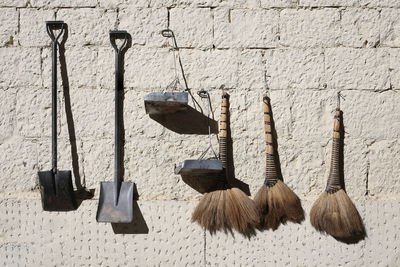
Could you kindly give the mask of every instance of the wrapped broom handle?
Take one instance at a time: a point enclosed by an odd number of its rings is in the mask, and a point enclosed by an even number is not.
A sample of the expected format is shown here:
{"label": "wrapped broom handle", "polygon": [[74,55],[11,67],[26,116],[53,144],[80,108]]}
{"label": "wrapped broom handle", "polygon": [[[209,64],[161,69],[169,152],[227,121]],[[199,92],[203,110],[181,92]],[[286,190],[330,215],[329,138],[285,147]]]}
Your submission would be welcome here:
{"label": "wrapped broom handle", "polygon": [[340,128],[341,124],[341,112],[339,108],[336,108],[334,119],[333,136],[332,149],[331,162],[330,171],[328,179],[327,186],[325,191],[329,193],[333,193],[341,189],[340,180],[339,158],[340,158],[341,130]]}
{"label": "wrapped broom handle", "polygon": [[223,168],[227,169],[227,119],[228,113],[229,99],[228,101],[229,95],[225,92],[222,93],[221,108],[220,120],[219,139],[219,146],[220,160],[221,158]]}
{"label": "wrapped broom handle", "polygon": [[272,131],[272,116],[270,102],[270,98],[265,93],[263,96],[264,125],[265,136],[266,144],[266,168],[265,179],[264,184],[267,186],[271,186],[275,185],[278,180],[278,177],[275,162],[275,158],[274,145]]}

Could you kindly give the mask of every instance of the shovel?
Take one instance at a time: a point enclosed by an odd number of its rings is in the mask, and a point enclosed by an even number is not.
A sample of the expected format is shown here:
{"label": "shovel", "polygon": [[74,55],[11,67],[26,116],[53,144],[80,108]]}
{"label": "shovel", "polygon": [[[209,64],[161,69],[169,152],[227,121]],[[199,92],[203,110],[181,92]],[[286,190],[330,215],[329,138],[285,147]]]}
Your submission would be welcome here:
{"label": "shovel", "polygon": [[[133,182],[122,182],[122,178],[120,172],[120,165],[121,159],[119,146],[120,142],[120,133],[119,129],[120,111],[119,105],[120,91],[123,90],[122,82],[120,82],[120,58],[123,50],[125,49],[128,38],[128,33],[125,31],[110,31],[110,42],[115,51],[115,150],[114,173],[114,182],[100,182],[100,196],[96,218],[97,222],[126,223],[132,222],[133,218]],[[124,42],[117,48],[116,39],[120,39]]]}
{"label": "shovel", "polygon": [[[47,21],[46,26],[47,32],[51,39],[52,43],[52,169],[49,171],[40,171],[38,172],[42,206],[44,211],[64,211],[75,210],[77,207],[77,203],[74,196],[71,171],[63,171],[57,170],[57,43],[64,30],[64,21]],[[58,35],[53,34],[55,30],[59,30]]]}

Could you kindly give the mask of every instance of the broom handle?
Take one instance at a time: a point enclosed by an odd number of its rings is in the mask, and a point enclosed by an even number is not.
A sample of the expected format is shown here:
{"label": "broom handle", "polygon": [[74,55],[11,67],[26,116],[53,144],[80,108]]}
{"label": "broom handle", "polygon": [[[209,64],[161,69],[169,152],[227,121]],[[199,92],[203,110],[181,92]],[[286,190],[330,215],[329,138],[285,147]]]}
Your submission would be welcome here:
{"label": "broom handle", "polygon": [[269,185],[274,185],[278,179],[277,171],[275,164],[275,156],[272,131],[272,115],[270,103],[270,98],[265,93],[263,96],[264,125],[265,136],[266,144],[266,168],[265,179],[264,184],[268,186]]}
{"label": "broom handle", "polygon": [[340,189],[341,189],[340,178],[339,160],[340,156],[340,148],[341,134],[340,129],[341,121],[341,112],[339,108],[337,108],[335,113],[334,120],[333,135],[332,150],[330,170],[329,176],[326,189],[327,192],[335,192]]}
{"label": "broom handle", "polygon": [[219,146],[220,160],[221,158],[223,168],[226,169],[227,167],[227,120],[229,109],[228,111],[229,99],[228,101],[229,95],[225,92],[222,93],[221,108],[220,120],[219,139]]}

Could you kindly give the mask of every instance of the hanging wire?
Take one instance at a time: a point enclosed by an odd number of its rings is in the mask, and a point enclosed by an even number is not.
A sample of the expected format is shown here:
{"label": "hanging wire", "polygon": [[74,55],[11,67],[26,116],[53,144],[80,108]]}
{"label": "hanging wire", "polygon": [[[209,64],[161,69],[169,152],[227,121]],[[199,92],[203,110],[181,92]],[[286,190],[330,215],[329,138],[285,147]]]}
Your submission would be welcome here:
{"label": "hanging wire", "polygon": [[337,108],[340,109],[340,105],[341,97],[344,101],[345,99],[343,95],[342,95],[340,91],[338,91],[337,94]]}
{"label": "hanging wire", "polygon": [[[170,83],[164,91],[168,89],[178,89],[178,86],[185,91],[190,95],[193,103],[194,108],[197,110],[197,106],[200,110],[202,114],[204,112],[203,111],[200,105],[194,97],[191,91],[188,86],[187,82],[183,68],[182,60],[181,59],[179,50],[175,36],[172,30],[168,29],[166,29],[161,31],[162,36],[164,37],[171,38],[172,40],[172,46],[168,40],[168,44],[172,49],[173,54],[174,70],[175,76],[174,80]],[[179,64],[181,71],[182,77],[184,81],[185,86],[182,86],[179,79],[178,74],[176,61],[176,57],[178,57]]]}
{"label": "hanging wire", "polygon": [[204,228],[203,233],[204,245],[203,254],[204,266],[207,266],[207,261],[206,254],[207,256],[207,251],[206,248],[207,250],[206,240],[207,242],[206,237],[206,231]]}
{"label": "hanging wire", "polygon": [[268,78],[272,77],[268,75],[267,74],[266,70],[264,73],[264,90],[268,97],[270,97],[270,92],[271,90],[268,85]]}
{"label": "hanging wire", "polygon": [[211,129],[210,114],[211,112],[214,120],[214,116],[212,112],[212,108],[210,96],[208,92],[204,90],[202,90],[198,92],[198,95],[203,99],[207,99],[208,101],[208,106],[207,104],[208,109],[207,116],[208,125],[208,129],[209,145],[207,149],[200,155],[199,160],[203,159],[210,149],[213,153],[215,158],[218,158],[217,154],[213,148],[212,144],[211,135]]}

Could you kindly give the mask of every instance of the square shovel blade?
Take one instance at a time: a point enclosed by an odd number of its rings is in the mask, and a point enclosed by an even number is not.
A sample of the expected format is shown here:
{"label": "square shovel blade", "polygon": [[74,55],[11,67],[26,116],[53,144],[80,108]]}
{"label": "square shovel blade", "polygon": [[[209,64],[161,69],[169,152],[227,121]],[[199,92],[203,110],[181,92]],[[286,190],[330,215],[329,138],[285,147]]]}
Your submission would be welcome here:
{"label": "square shovel blade", "polygon": [[114,182],[100,182],[100,195],[97,213],[96,218],[97,222],[124,223],[128,223],[132,222],[133,218],[133,187],[134,183],[130,182],[122,182],[121,184],[118,202],[115,206],[114,199]]}
{"label": "square shovel blade", "polygon": [[48,211],[66,211],[75,210],[77,207],[77,203],[74,195],[72,182],[72,178],[71,171],[57,171],[55,175],[52,171],[38,171],[40,190],[41,194],[41,198],[43,210]]}

